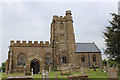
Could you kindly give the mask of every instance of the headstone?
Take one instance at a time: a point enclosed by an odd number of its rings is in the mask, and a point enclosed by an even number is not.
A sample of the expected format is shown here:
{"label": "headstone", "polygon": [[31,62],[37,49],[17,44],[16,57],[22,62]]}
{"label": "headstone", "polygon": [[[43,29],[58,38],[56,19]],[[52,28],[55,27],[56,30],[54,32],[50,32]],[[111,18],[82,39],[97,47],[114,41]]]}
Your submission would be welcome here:
{"label": "headstone", "polygon": [[100,66],[99,69],[100,72],[102,72],[102,66]]}
{"label": "headstone", "polygon": [[118,72],[119,67],[118,69],[118,64],[116,64],[116,68]]}
{"label": "headstone", "polygon": [[1,70],[1,73],[3,73],[3,70]]}
{"label": "headstone", "polygon": [[104,66],[103,70],[104,68],[104,72],[106,72],[106,66]]}
{"label": "headstone", "polygon": [[31,70],[31,74],[33,77],[33,67]]}
{"label": "headstone", "polygon": [[42,73],[42,79],[46,78],[45,77],[45,72],[43,68]]}
{"label": "headstone", "polygon": [[25,68],[24,74],[28,73],[27,72],[27,69],[25,65],[24,70]]}
{"label": "headstone", "polygon": [[56,70],[55,74],[55,78],[58,79],[58,75]]}
{"label": "headstone", "polygon": [[47,69],[45,72],[45,78],[48,79],[49,77]]}
{"label": "headstone", "polygon": [[51,66],[49,66],[49,74],[51,71]]}
{"label": "headstone", "polygon": [[90,74],[90,71],[88,67],[87,70],[88,74]]}
{"label": "headstone", "polygon": [[112,68],[109,68],[108,70],[108,74],[107,74],[109,79],[113,79],[114,77],[114,80],[119,78],[118,77],[117,71]]}
{"label": "headstone", "polygon": [[113,68],[115,71],[115,65],[113,63]]}
{"label": "headstone", "polygon": [[86,69],[82,67],[81,70],[81,75],[85,75],[86,74],[85,70]]}
{"label": "headstone", "polygon": [[70,70],[70,66],[71,66],[69,62],[68,67]]}
{"label": "headstone", "polygon": [[110,68],[110,64],[108,62],[107,64],[107,68]]}

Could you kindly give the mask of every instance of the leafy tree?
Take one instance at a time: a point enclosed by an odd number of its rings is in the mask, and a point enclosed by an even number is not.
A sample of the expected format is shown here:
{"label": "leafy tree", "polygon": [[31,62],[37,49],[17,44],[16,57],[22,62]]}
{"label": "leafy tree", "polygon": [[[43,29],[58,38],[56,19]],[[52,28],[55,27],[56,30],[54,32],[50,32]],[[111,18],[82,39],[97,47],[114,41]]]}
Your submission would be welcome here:
{"label": "leafy tree", "polygon": [[1,66],[0,68],[0,72],[2,70]]}
{"label": "leafy tree", "polygon": [[106,66],[107,64],[107,62],[105,58],[103,61],[102,59],[102,64]]}
{"label": "leafy tree", "polygon": [[118,15],[114,13],[111,14],[113,18],[110,22],[109,20],[110,26],[107,26],[104,32],[103,31],[105,42],[106,42],[106,46],[105,53],[106,55],[110,55],[111,60],[112,58],[116,58],[115,59],[119,64],[120,62],[120,15]]}
{"label": "leafy tree", "polygon": [[2,63],[2,69],[4,73],[5,71],[5,62]]}

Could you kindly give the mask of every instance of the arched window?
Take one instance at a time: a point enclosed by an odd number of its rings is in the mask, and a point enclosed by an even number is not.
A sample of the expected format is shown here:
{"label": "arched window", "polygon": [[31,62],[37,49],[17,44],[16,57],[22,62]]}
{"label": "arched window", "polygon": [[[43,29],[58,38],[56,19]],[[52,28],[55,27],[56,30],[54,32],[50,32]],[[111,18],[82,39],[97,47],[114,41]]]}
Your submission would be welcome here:
{"label": "arched window", "polygon": [[51,65],[52,63],[52,57],[50,53],[48,53],[45,57],[45,65]]}
{"label": "arched window", "polygon": [[81,62],[85,62],[85,57],[86,56],[82,55],[81,60]]}
{"label": "arched window", "polygon": [[94,53],[93,58],[93,62],[96,62],[96,55]]}
{"label": "arched window", "polygon": [[65,63],[66,63],[66,56],[63,56],[62,58],[62,62]]}
{"label": "arched window", "polygon": [[20,53],[18,56],[18,66],[25,66],[25,54],[24,53]]}
{"label": "arched window", "polygon": [[65,52],[62,52],[61,57],[61,63],[67,63],[67,56]]}

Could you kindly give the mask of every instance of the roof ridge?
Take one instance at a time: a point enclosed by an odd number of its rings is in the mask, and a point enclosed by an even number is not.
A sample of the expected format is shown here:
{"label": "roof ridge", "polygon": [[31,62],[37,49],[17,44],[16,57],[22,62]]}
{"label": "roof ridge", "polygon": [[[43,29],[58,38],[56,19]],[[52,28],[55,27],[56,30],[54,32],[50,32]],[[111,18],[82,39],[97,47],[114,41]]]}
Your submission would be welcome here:
{"label": "roof ridge", "polygon": [[74,43],[77,44],[95,44],[93,43]]}

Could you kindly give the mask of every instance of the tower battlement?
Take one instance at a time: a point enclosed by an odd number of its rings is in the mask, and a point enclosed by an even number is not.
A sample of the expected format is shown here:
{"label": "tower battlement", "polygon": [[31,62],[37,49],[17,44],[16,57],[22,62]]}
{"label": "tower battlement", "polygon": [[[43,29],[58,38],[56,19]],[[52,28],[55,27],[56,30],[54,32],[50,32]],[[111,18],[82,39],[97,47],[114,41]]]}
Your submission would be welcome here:
{"label": "tower battlement", "polygon": [[72,21],[72,16],[70,15],[72,15],[70,10],[68,10],[67,9],[66,14],[64,17],[62,16],[59,17],[56,15],[53,16],[53,20],[56,21]]}
{"label": "tower battlement", "polygon": [[35,41],[31,42],[33,41],[17,41],[11,40],[10,42],[10,46],[13,47],[24,47],[22,46],[27,47],[31,46],[30,47],[38,46],[41,47],[39,46],[43,47],[44,45],[44,47],[46,46],[50,46],[52,45],[48,42],[50,41],[44,41],[46,42],[40,41],[41,42]]}

